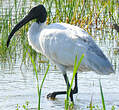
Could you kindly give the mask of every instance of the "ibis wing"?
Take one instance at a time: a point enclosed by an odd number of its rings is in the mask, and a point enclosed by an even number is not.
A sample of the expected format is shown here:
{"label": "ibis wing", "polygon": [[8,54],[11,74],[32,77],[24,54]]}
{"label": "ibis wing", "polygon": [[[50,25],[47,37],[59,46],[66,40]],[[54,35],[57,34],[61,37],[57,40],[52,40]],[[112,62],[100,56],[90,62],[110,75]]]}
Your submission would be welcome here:
{"label": "ibis wing", "polygon": [[[77,36],[76,40],[75,41],[77,45],[81,45],[85,47],[85,51],[86,50],[84,54],[85,54],[84,66],[85,64],[89,69],[90,70],[94,71],[100,74],[104,74],[106,75],[112,73],[114,73],[114,71],[111,64],[108,59],[104,54],[102,51],[97,45],[89,34],[83,30],[82,29],[82,34],[75,34],[75,38]],[[80,42],[81,41],[83,42]]]}
{"label": "ibis wing", "polygon": [[86,67],[81,70],[84,71],[86,70],[84,69],[95,71],[99,73],[106,74],[112,73],[113,71],[112,66],[106,57],[101,50],[96,44],[88,33],[82,29],[68,24],[54,24],[52,25],[51,25],[47,28],[43,30],[41,34],[40,41],[41,47],[44,53],[43,54],[53,61],[58,64],[64,65],[69,67],[74,65],[75,58],[77,55],[78,59],[78,61],[83,53],[85,55],[83,60],[81,64],[81,67]]}

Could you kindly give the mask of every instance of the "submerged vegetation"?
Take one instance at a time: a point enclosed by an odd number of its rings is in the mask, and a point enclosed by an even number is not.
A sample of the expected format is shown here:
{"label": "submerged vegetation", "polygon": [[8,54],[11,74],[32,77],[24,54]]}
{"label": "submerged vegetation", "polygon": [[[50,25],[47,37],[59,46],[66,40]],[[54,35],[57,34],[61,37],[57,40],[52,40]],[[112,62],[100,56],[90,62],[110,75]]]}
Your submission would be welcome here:
{"label": "submerged vegetation", "polygon": [[[30,64],[28,63],[33,64],[33,67],[36,74],[37,83],[39,100],[38,108],[40,109],[40,93],[41,95],[42,86],[49,68],[49,63],[48,61],[44,61],[44,56],[35,52],[29,45],[27,39],[27,32],[29,27],[32,22],[31,22],[24,26],[21,30],[16,33],[10,44],[9,48],[6,47],[6,42],[9,34],[14,25],[23,18],[30,9],[35,5],[40,4],[38,3],[44,4],[47,9],[48,14],[47,19],[47,24],[53,23],[56,22],[63,22],[68,23],[79,26],[80,27],[86,30],[93,38],[99,42],[102,40],[106,41],[107,40],[111,41],[112,42],[116,41],[116,45],[112,46],[117,49],[116,54],[118,59],[119,58],[118,54],[119,40],[119,34],[114,29],[114,25],[119,25],[119,1],[117,0],[39,0],[27,0],[14,0],[14,2],[11,0],[3,1],[5,0],[0,0],[0,60],[3,65],[8,64],[11,69],[12,67],[18,58],[18,57],[22,58],[21,67],[24,63],[26,65]],[[38,68],[40,71],[40,64],[43,63],[47,63],[48,67],[45,74],[41,87],[41,88],[39,88],[38,77]],[[102,99],[102,103],[103,107],[100,109],[100,107],[96,106],[96,107],[91,104],[89,108],[90,108],[90,110],[106,110],[106,106],[104,102],[104,98],[102,88],[101,81],[100,84],[100,90]],[[111,59],[116,71],[118,64],[117,59]],[[28,103],[22,107],[24,110],[28,110]],[[68,109],[69,105],[68,103],[68,107],[66,104],[66,110]],[[112,110],[115,110],[115,107],[113,105]],[[19,110],[19,107],[16,109]],[[107,53],[110,53],[110,49],[109,52]],[[69,92],[68,95],[66,96],[69,96]],[[115,54],[115,49],[114,52]]]}

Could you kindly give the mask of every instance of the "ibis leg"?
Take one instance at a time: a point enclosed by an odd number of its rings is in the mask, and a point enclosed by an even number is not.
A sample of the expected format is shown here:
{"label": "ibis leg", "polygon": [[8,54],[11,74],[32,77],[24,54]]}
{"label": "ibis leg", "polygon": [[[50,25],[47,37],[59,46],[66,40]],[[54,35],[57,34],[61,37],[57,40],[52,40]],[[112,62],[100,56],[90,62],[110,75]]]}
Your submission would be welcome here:
{"label": "ibis leg", "polygon": [[[59,95],[67,94],[67,91],[59,91],[57,92],[49,93],[47,96],[48,99],[55,99],[56,96]],[[76,72],[75,79],[75,85],[73,90],[71,89],[70,97],[72,102],[73,102],[73,94],[76,94],[78,92],[77,79],[77,74]],[[63,74],[65,81],[67,85],[67,89],[69,89],[70,85],[67,75],[68,74]]]}
{"label": "ibis leg", "polygon": [[[73,103],[73,94],[79,93],[78,92],[77,79],[77,74],[76,72],[75,79],[75,85],[73,91],[71,88],[70,97],[70,98]],[[67,85],[67,89],[69,90],[70,84],[68,79],[67,74],[64,74],[64,78]]]}
{"label": "ibis leg", "polygon": [[78,93],[78,89],[77,80],[77,74],[76,72],[75,79],[75,85],[73,90],[73,94],[74,94]]}

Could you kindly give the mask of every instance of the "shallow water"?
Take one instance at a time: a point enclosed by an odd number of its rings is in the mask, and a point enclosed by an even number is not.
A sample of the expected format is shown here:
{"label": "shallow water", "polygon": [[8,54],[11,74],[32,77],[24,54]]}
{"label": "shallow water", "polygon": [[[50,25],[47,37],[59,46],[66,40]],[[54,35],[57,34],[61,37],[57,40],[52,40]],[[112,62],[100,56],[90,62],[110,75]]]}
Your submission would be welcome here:
{"label": "shallow water", "polygon": [[[78,76],[78,86],[79,90],[77,94],[74,97],[75,106],[74,107],[75,110],[80,110],[80,108],[84,110],[88,110],[87,106],[89,106],[92,97],[92,101],[95,106],[97,105],[100,107],[102,106],[101,101],[100,91],[99,84],[99,79],[101,79],[106,106],[107,110],[110,110],[113,105],[115,106],[117,110],[119,109],[119,53],[115,54],[114,53],[115,48],[117,48],[117,47],[114,40],[108,40],[109,34],[113,37],[118,35],[117,31],[113,31],[113,34],[109,33],[113,30],[110,29],[105,31],[101,33],[101,32],[95,29],[93,29],[92,35],[97,37],[95,40],[96,42],[99,46],[101,48],[112,63],[116,73],[115,75],[104,76],[100,76],[96,74],[93,72],[79,73]],[[37,93],[37,85],[35,73],[33,72],[33,68],[32,64],[23,65],[21,66],[22,59],[18,56],[17,56],[15,64],[13,64],[12,69],[10,68],[8,63],[3,63],[1,60],[0,65],[0,110],[14,110],[17,108],[17,104],[22,107],[23,103],[24,105],[26,101],[29,101],[29,110],[37,110],[37,102],[38,98]],[[59,96],[53,101],[47,99],[46,96],[49,92],[64,90],[66,90],[66,86],[61,72],[51,64],[50,69],[48,73],[42,90],[41,101],[41,110],[64,110],[65,106],[65,95]],[[47,64],[41,64],[41,70],[39,73],[39,83],[42,81],[45,71],[47,67]],[[98,40],[99,37],[104,37],[107,39],[105,40]],[[69,76],[70,80],[72,78],[72,74],[70,71]]]}
{"label": "shallow water", "polygon": [[[17,104],[22,107],[23,103],[24,105],[26,101],[29,101],[29,110],[37,110],[37,102],[38,98],[37,93],[37,84],[35,74],[33,71],[33,66],[29,64],[30,65],[22,65],[21,67],[21,59],[17,58],[16,62],[13,66],[12,71],[7,64],[2,64],[1,62],[0,77],[0,110],[15,110],[17,106]],[[78,86],[79,90],[78,93],[74,97],[75,106],[75,110],[80,110],[80,108],[84,110],[88,110],[87,106],[89,106],[92,97],[93,104],[95,105],[102,106],[99,85],[99,80],[97,79],[101,78],[101,81],[103,89],[105,101],[107,109],[108,110],[109,110],[114,104],[117,109],[115,110],[118,110],[119,106],[119,74],[118,69],[119,71],[119,66],[117,63],[116,66],[116,73],[114,76],[113,74],[108,76],[100,76],[94,73],[95,72],[79,73],[78,76]],[[47,110],[45,109],[54,110],[64,110],[65,105],[64,100],[66,95],[58,96],[55,101],[47,100],[46,95],[50,92],[51,92],[59,90],[66,90],[66,86],[61,72],[51,64],[50,69],[48,73],[42,90],[41,101],[41,110]],[[97,43],[104,51],[106,55],[110,54],[107,54],[109,49],[110,49],[108,41],[105,44],[102,40],[102,42],[97,42]],[[39,82],[41,81],[44,75],[47,65],[48,64],[41,64],[42,69],[39,73]],[[114,60],[119,61],[119,56],[117,55],[111,55],[113,49],[111,49],[111,51],[109,58],[110,60],[112,57],[113,61],[111,62],[114,62]],[[69,74],[70,79],[72,78],[72,74]],[[108,45],[108,50],[103,47],[107,47]]]}
{"label": "shallow water", "polygon": [[[6,69],[1,71],[0,78],[0,106],[1,110],[15,110],[15,109],[17,105],[22,106],[27,101],[29,101],[29,110],[37,110],[37,98],[38,100],[37,93],[37,88],[35,74],[33,74],[32,67],[32,66],[27,69],[24,67],[22,67],[22,71],[23,73],[22,74],[20,68],[19,70],[20,65],[16,64],[18,65],[15,65],[13,70],[10,72]],[[92,72],[87,72],[89,73],[79,74],[78,75],[78,83],[79,93],[74,96],[75,106],[75,110],[79,110],[79,108],[84,108],[84,110],[88,110],[87,109],[86,107],[90,104],[91,98],[92,97],[93,104],[96,105],[101,106],[101,99],[99,87],[99,82],[98,78],[102,78],[101,81],[103,89],[105,99],[106,107],[109,108],[113,105],[115,105],[118,109],[119,107],[119,91],[118,93],[119,87],[119,74],[106,76],[99,76]],[[42,91],[41,100],[41,106],[42,110],[47,110],[45,109],[54,110],[64,110],[64,108],[65,102],[64,104],[65,95],[61,96],[58,96],[55,101],[48,100],[46,97],[46,95],[50,92],[58,90],[66,90],[66,86],[63,78],[61,73],[57,70],[53,70],[55,69],[51,67],[46,78]],[[39,72],[39,81],[41,81],[43,77],[43,76],[42,72]],[[69,76],[71,79],[71,74]]]}

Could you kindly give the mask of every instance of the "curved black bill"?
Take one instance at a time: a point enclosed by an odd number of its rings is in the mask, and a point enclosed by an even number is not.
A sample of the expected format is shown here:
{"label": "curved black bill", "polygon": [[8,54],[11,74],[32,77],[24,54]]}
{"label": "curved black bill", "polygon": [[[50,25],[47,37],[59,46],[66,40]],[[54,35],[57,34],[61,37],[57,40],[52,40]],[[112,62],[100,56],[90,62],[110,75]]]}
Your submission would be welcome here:
{"label": "curved black bill", "polygon": [[20,28],[34,18],[30,17],[32,16],[26,15],[28,16],[24,16],[26,17],[24,18],[16,25],[15,26],[12,30],[9,36],[8,35],[7,46],[8,47],[11,39],[15,32],[20,29]]}

